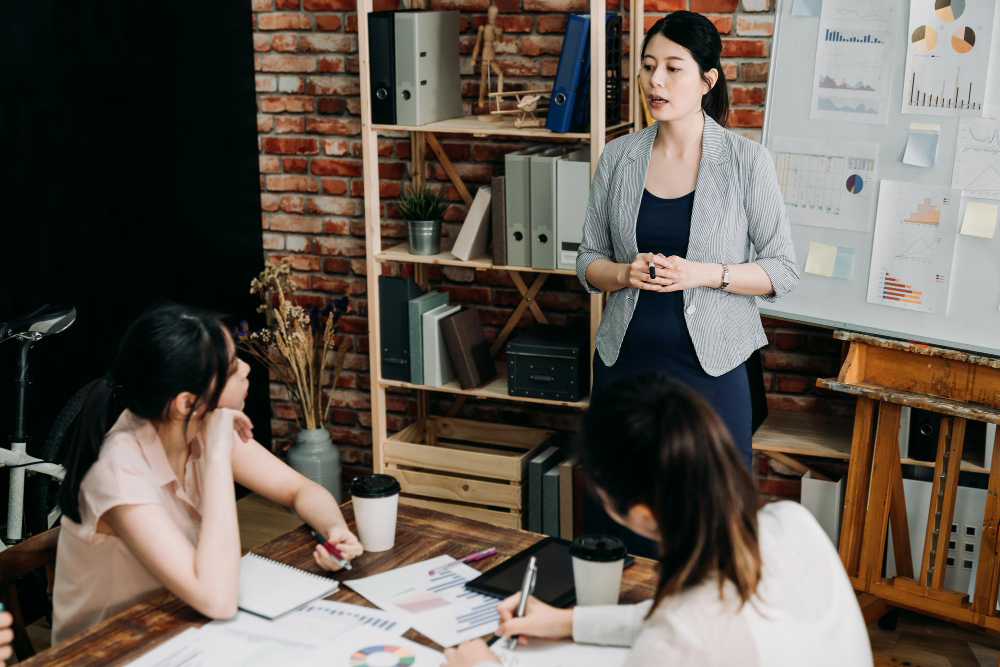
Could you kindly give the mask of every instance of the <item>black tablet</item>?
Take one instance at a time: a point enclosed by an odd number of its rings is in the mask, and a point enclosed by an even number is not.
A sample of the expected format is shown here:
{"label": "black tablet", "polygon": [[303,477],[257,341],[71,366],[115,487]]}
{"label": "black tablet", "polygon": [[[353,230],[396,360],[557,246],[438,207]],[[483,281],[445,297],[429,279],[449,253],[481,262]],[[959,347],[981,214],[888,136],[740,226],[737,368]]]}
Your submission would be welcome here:
{"label": "black tablet", "polygon": [[[551,605],[558,607],[566,607],[575,602],[575,589],[571,557],[569,553],[570,541],[553,537],[547,537],[466,584],[466,588],[482,593],[504,598],[520,591],[525,571],[531,556],[535,556],[538,571],[534,593],[535,597]],[[634,557],[628,555],[625,560],[625,568],[634,563]]]}

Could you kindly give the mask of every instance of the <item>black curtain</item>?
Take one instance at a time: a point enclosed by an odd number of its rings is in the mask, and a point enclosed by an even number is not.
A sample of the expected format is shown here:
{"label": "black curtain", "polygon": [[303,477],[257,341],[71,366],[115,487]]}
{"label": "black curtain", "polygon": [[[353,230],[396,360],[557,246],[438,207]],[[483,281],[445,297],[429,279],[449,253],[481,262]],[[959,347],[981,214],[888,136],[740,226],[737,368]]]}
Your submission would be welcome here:
{"label": "black curtain", "polygon": [[[0,17],[0,233],[2,288],[0,292],[0,321],[7,321],[45,302],[74,304],[79,317],[71,329],[37,343],[30,355],[32,383],[29,398],[29,451],[40,446],[53,417],[76,389],[110,369],[118,342],[128,323],[150,305],[166,299],[232,314],[232,323],[252,318],[257,301],[248,293],[250,279],[262,269],[263,259],[259,194],[251,9],[248,0],[217,0],[199,5],[108,0],[5,2]],[[269,446],[270,422],[266,372],[254,367],[247,407],[258,440]],[[0,429],[5,440],[11,431],[15,343],[0,345]],[[6,485],[6,475],[0,474],[0,492]]]}

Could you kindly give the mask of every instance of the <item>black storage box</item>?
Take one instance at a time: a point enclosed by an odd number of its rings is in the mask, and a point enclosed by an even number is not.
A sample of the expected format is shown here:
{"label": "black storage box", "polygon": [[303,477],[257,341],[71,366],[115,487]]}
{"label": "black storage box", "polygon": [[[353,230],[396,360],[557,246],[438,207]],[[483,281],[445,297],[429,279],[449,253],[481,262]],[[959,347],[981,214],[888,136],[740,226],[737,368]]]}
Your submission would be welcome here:
{"label": "black storage box", "polygon": [[522,335],[507,342],[508,395],[577,402],[585,395],[589,387],[588,374],[588,342],[586,333],[567,326],[537,325]]}

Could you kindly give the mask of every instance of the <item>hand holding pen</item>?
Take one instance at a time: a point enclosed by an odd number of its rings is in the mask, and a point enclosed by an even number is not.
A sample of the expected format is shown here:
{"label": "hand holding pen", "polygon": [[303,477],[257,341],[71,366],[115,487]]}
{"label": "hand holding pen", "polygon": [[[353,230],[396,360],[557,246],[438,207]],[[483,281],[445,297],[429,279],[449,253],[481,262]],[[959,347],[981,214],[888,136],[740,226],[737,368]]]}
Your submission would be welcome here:
{"label": "hand holding pen", "polygon": [[324,537],[321,533],[315,531],[311,534],[318,545],[313,554],[314,559],[319,566],[327,570],[352,569],[350,559],[362,554],[363,549],[356,536],[345,527],[338,526],[331,529],[329,538]]}
{"label": "hand holding pen", "polygon": [[496,632],[499,637],[519,635],[523,644],[528,636],[546,639],[563,639],[572,637],[572,629],[573,610],[557,608],[543,602],[533,596],[529,597],[522,616],[515,616],[520,603],[521,595],[516,593],[503,601],[498,607],[502,622]]}

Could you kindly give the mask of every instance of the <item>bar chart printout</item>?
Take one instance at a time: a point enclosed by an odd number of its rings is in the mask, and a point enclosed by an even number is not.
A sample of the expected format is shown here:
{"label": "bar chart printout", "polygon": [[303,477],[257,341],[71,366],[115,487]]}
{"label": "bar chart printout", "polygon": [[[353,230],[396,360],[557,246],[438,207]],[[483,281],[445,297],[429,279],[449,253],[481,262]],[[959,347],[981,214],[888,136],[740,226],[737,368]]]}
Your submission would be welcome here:
{"label": "bar chart printout", "polygon": [[946,315],[959,209],[959,194],[948,187],[882,180],[876,217],[867,302],[876,304],[942,315]]}

